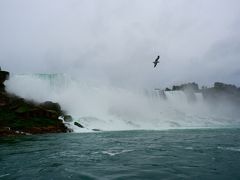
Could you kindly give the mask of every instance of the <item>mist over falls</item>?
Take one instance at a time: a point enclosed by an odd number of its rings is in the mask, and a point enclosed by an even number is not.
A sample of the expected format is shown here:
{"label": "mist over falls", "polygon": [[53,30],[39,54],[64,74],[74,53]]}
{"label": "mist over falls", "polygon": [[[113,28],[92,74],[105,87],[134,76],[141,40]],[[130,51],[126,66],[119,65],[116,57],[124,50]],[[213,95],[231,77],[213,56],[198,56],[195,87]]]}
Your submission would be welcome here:
{"label": "mist over falls", "polygon": [[[120,130],[143,129],[151,129],[156,130],[160,129],[183,128],[232,127],[240,124],[239,117],[238,106],[228,98],[224,98],[216,100],[212,97],[215,95],[207,96],[202,92],[195,92],[178,90],[174,91],[149,90],[145,89],[118,88],[107,85],[103,85],[95,83],[87,83],[84,81],[76,80],[65,74],[33,74],[29,75],[13,75],[5,84],[8,92],[16,94],[24,98],[40,102],[48,100],[58,102],[65,111],[72,116],[74,120],[82,124],[86,130],[96,129],[107,130]],[[82,130],[72,124],[72,128],[77,132]]]}

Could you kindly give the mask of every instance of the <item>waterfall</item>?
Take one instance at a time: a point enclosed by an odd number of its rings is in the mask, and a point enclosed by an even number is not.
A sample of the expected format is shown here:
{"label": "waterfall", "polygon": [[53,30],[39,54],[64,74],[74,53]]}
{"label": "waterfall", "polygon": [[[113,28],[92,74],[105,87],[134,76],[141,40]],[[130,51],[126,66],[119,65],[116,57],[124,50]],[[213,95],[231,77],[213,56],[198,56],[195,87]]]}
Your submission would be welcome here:
{"label": "waterfall", "polygon": [[95,84],[76,80],[65,74],[32,74],[30,75],[14,75],[5,83],[7,91],[18,95],[24,98],[33,100],[37,102],[41,102],[49,100],[60,103],[61,107],[68,113],[73,116],[74,120],[82,124],[86,128],[80,129],[72,124],[72,127],[76,132],[94,129],[109,130],[122,130],[145,129],[151,129],[156,130],[160,129],[183,128],[197,128],[234,126],[238,121],[227,116],[225,112],[214,113],[213,109],[204,99],[201,93],[193,93],[189,95],[187,92],[179,91],[161,91],[157,89],[151,91],[120,88],[104,85]]}

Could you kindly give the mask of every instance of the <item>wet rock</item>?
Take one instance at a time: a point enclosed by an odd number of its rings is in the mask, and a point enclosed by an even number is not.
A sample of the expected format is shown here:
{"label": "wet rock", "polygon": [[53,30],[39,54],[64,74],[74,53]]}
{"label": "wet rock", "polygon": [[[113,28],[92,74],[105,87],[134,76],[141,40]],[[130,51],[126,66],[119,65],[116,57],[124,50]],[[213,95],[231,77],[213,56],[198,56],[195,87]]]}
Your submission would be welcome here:
{"label": "wet rock", "polygon": [[5,87],[4,83],[3,85],[4,81],[8,80],[9,76],[9,72],[5,71],[1,71],[0,69],[0,92],[5,92]]}
{"label": "wet rock", "polygon": [[0,71],[0,84],[4,82],[4,81],[9,79],[9,72],[5,71]]}
{"label": "wet rock", "polygon": [[79,123],[78,122],[74,122],[74,125],[78,126],[80,128],[84,128],[84,126],[83,126]]}
{"label": "wet rock", "polygon": [[65,115],[63,118],[65,122],[72,122],[73,120],[71,116],[69,115]]}

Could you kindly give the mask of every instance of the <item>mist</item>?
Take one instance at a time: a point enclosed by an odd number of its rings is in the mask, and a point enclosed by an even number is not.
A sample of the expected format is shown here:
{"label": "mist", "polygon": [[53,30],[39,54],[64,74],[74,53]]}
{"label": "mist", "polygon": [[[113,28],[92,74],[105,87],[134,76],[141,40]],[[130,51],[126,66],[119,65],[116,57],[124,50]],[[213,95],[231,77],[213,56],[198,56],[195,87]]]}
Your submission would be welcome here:
{"label": "mist", "polygon": [[[93,82],[118,88],[149,88],[164,87],[179,83],[195,81],[204,85],[209,85],[216,81],[222,81],[230,83],[240,84],[240,70],[238,64],[240,59],[239,18],[239,8],[240,2],[236,0],[218,0],[206,1],[198,0],[194,1],[184,0],[178,1],[156,0],[149,1],[137,0],[128,1],[126,0],[118,1],[104,0],[100,1],[94,0],[54,0],[50,1],[24,0],[2,0],[0,4],[0,66],[14,74],[29,73],[66,73],[87,82]],[[161,55],[159,66],[155,70],[152,63],[157,55]]]}

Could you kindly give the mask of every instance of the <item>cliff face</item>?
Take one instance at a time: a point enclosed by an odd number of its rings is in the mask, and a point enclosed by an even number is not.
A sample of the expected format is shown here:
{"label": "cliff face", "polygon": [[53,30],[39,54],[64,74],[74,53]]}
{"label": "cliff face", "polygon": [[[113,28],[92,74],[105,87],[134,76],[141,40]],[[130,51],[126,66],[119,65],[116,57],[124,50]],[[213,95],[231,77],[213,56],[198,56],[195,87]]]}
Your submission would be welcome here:
{"label": "cliff face", "polygon": [[58,103],[54,103],[49,101],[39,104],[29,101],[14,95],[10,94],[5,91],[4,81],[9,78],[9,73],[5,71],[0,71],[0,130],[0,136],[9,135],[24,134],[31,133],[29,134],[46,133],[67,132],[68,130],[64,125],[62,121],[57,118],[64,114],[60,107]]}

